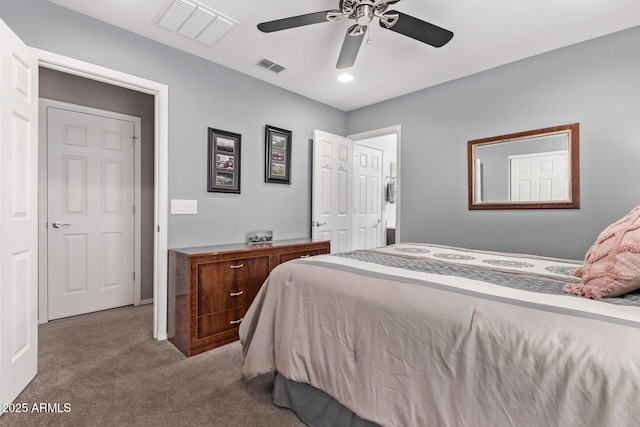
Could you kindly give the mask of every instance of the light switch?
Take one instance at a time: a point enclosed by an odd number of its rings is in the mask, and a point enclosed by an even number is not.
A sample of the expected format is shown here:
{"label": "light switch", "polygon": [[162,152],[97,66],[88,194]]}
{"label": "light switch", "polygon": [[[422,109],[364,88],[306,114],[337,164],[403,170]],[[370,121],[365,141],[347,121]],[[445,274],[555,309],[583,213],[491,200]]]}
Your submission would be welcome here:
{"label": "light switch", "polygon": [[197,200],[171,199],[171,214],[197,214]]}

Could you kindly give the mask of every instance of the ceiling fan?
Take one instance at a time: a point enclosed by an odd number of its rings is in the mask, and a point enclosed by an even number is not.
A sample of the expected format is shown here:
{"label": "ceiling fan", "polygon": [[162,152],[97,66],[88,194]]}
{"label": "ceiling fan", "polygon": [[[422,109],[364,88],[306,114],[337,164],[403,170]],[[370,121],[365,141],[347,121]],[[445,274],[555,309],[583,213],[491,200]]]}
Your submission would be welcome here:
{"label": "ceiling fan", "polygon": [[354,24],[347,31],[336,66],[340,69],[353,66],[368,26],[374,18],[378,18],[380,27],[399,33],[435,47],[441,47],[451,40],[453,32],[395,10],[388,11],[389,6],[401,0],[339,0],[339,10],[328,10],[285,18],[261,23],[257,26],[260,31],[267,33],[329,21],[336,21],[344,18],[356,20]]}

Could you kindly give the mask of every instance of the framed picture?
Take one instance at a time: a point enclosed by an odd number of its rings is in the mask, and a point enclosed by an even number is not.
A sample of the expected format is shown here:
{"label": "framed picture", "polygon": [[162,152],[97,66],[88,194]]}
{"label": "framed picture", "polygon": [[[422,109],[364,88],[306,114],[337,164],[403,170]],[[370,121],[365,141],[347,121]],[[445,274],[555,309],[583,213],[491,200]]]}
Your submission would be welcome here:
{"label": "framed picture", "polygon": [[239,134],[212,128],[208,128],[208,179],[207,192],[240,193],[241,135]]}
{"label": "framed picture", "polygon": [[292,132],[284,129],[266,125],[265,128],[265,157],[266,161],[265,170],[265,182],[273,183],[290,184],[291,154],[291,142]]}

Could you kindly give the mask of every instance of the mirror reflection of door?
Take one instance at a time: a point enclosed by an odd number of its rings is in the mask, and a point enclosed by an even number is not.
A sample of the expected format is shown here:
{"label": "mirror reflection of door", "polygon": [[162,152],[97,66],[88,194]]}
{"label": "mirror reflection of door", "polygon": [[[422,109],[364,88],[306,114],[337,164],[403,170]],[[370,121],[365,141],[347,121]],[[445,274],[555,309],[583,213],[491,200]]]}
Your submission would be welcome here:
{"label": "mirror reflection of door", "polygon": [[568,180],[567,155],[566,151],[560,151],[509,156],[510,174],[510,201],[545,201],[564,200],[568,199]]}
{"label": "mirror reflection of door", "polygon": [[579,123],[557,126],[468,141],[468,193],[469,209],[576,209],[580,207],[579,174]]}

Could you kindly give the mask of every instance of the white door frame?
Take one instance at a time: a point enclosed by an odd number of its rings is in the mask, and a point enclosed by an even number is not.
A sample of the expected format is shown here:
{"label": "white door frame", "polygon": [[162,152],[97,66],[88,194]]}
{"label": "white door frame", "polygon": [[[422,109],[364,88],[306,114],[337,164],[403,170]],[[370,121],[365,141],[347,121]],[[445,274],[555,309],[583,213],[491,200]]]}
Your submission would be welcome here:
{"label": "white door frame", "polygon": [[154,227],[156,231],[154,239],[154,275],[153,279],[154,297],[154,318],[153,335],[155,339],[163,340],[168,338],[167,329],[167,310],[168,306],[167,291],[167,266],[168,182],[168,86],[163,84],[50,52],[34,48],[33,50],[38,57],[40,66],[145,93],[153,95],[155,100],[154,115],[154,163],[155,167],[154,176]]}
{"label": "white door frame", "polygon": [[356,142],[360,140],[393,134],[395,134],[397,142],[396,144],[397,168],[396,189],[397,187],[396,196],[396,243],[400,243],[401,229],[401,179],[401,124],[387,127],[346,136]]}
{"label": "white door frame", "polygon": [[140,213],[141,199],[141,119],[138,117],[65,102],[43,98],[39,98],[39,175],[39,223],[38,227],[39,253],[39,290],[38,294],[39,298],[38,311],[40,324],[45,323],[49,320],[48,301],[48,235],[47,231],[48,213],[48,148],[46,112],[47,107],[63,109],[124,120],[134,123],[134,137],[136,141],[134,148],[134,203],[135,207],[134,218],[134,270],[135,274],[134,285],[134,305],[139,305],[141,301],[141,284],[140,280],[141,262],[141,217]]}

